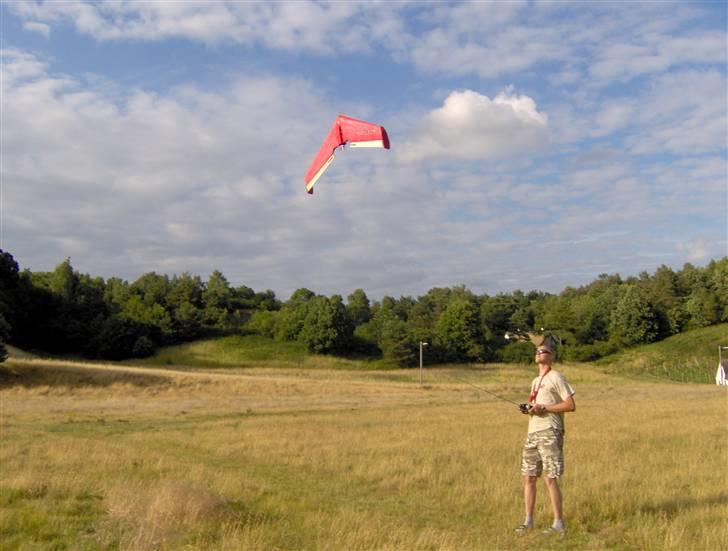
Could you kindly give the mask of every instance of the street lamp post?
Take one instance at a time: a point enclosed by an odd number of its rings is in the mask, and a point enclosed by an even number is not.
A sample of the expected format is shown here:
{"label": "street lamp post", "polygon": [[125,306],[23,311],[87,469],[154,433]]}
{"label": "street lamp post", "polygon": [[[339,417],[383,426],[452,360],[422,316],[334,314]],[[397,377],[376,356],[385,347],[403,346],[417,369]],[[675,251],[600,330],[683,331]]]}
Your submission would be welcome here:
{"label": "street lamp post", "polygon": [[420,376],[419,381],[421,386],[423,383],[423,348],[428,345],[428,343],[420,341],[419,344],[419,372]]}

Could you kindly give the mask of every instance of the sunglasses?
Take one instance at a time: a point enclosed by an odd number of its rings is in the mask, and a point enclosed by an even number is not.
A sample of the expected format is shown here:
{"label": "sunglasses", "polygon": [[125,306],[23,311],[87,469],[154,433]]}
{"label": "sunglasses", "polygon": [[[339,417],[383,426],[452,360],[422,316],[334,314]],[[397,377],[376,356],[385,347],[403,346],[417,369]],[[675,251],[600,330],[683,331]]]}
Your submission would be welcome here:
{"label": "sunglasses", "polygon": [[536,354],[552,354],[551,350],[545,349],[540,348],[536,350]]}

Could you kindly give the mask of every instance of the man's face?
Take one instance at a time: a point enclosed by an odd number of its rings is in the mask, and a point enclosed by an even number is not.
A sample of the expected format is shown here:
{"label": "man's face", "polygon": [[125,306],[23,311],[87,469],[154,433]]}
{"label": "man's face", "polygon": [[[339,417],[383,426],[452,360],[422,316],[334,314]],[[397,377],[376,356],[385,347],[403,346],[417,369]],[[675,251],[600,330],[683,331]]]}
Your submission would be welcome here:
{"label": "man's face", "polygon": [[536,362],[540,364],[551,364],[553,361],[553,351],[546,347],[542,346],[537,348],[536,355]]}

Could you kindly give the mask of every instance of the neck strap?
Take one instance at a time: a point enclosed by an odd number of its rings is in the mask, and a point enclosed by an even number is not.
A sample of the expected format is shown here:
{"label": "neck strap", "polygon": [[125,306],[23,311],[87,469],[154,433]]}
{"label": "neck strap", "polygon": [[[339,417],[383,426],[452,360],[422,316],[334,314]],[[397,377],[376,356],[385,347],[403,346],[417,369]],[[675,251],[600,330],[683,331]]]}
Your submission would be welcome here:
{"label": "neck strap", "polygon": [[529,398],[529,403],[530,403],[534,402],[539,391],[544,378],[549,372],[550,372],[551,368],[550,365],[545,372],[544,372],[535,388],[532,391]]}

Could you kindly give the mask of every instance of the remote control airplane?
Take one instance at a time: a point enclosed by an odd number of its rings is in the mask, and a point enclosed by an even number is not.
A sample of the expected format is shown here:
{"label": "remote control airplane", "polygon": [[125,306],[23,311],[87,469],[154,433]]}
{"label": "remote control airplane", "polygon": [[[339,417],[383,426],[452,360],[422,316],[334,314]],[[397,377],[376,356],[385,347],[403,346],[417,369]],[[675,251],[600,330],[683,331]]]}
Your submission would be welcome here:
{"label": "remote control airplane", "polygon": [[338,115],[328,135],[311,163],[305,176],[306,192],[313,194],[314,185],[333,161],[335,149],[347,145],[354,147],[390,148],[389,139],[385,129],[381,126],[342,115]]}

